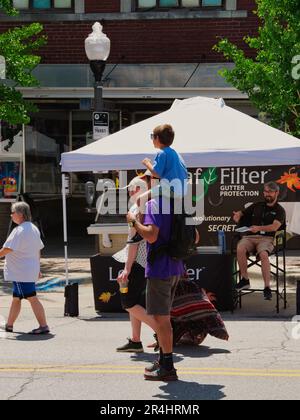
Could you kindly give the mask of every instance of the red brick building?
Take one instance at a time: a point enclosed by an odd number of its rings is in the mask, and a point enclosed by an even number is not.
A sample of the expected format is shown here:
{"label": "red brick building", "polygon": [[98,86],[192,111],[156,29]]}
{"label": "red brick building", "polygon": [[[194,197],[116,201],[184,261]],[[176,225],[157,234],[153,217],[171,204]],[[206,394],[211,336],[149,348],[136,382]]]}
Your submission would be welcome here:
{"label": "red brick building", "polygon": [[[105,109],[110,112],[110,128],[111,132],[167,109],[175,98],[185,98],[193,96],[223,97],[228,104],[252,115],[256,115],[245,96],[227,84],[218,74],[218,70],[231,64],[225,63],[223,57],[211,49],[221,37],[226,37],[244,48],[243,36],[257,33],[258,19],[252,12],[256,6],[254,0],[15,0],[14,4],[20,11],[19,17],[0,16],[0,33],[21,24],[37,21],[43,24],[49,42],[40,52],[43,62],[34,72],[40,81],[40,87],[23,89],[25,97],[35,102],[41,111],[33,116],[31,124],[25,128],[24,186],[28,192],[42,195],[55,196],[60,194],[60,154],[64,151],[75,149],[91,141],[91,114],[93,106],[93,78],[84,49],[84,41],[90,32],[94,22],[99,21],[103,26],[103,30],[111,40],[111,52],[103,77]],[[74,196],[82,194],[87,177],[81,174],[72,178],[71,190]],[[11,152],[19,153],[12,148]]]}

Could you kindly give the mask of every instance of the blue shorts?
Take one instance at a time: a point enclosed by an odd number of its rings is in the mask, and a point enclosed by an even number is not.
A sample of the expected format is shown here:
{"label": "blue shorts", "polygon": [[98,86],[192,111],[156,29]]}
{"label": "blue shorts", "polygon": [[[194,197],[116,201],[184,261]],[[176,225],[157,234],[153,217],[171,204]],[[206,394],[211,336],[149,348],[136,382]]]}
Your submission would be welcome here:
{"label": "blue shorts", "polygon": [[14,298],[25,299],[36,296],[36,286],[34,282],[30,283],[14,282],[13,283],[13,296]]}

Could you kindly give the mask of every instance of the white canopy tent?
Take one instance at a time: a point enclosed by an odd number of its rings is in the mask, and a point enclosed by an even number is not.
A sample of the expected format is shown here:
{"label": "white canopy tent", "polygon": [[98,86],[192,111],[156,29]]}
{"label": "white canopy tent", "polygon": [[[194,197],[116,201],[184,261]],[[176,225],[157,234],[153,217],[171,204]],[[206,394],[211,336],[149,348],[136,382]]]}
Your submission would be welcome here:
{"label": "white canopy tent", "polygon": [[[300,140],[225,105],[223,99],[213,99],[201,97],[197,97],[184,100],[175,100],[170,109],[166,111],[72,152],[62,154],[63,194],[66,270],[67,274],[67,244],[66,211],[65,180],[64,173],[75,172],[142,169],[141,161],[146,157],[153,159],[156,153],[149,135],[157,125],[168,123],[172,125],[175,131],[175,139],[174,146],[184,159],[188,168],[199,167],[289,165],[300,164]],[[68,284],[68,274],[66,276]]]}
{"label": "white canopy tent", "polygon": [[146,157],[153,158],[156,153],[149,135],[155,126],[166,123],[170,124],[174,127],[175,133],[174,147],[183,157],[188,167],[215,166],[213,167],[228,166],[291,165],[300,163],[300,141],[287,134],[227,106],[222,99],[217,100],[208,98],[197,97],[185,100],[175,100],[171,108],[167,111],[124,129],[105,138],[74,151],[62,154],[62,172],[103,171],[115,169],[122,170],[138,169],[142,168],[141,161]]}

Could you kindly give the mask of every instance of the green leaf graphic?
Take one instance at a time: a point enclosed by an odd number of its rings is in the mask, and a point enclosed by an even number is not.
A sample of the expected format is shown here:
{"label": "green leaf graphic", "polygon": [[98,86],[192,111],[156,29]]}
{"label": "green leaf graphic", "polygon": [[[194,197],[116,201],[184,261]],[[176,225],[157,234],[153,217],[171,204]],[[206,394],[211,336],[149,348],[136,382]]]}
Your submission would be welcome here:
{"label": "green leaf graphic", "polygon": [[208,191],[210,186],[216,183],[218,179],[217,170],[217,168],[210,168],[201,174],[200,179],[202,179],[204,183],[204,194],[202,194],[199,196],[193,196],[193,201],[195,202],[199,202],[203,197],[207,195]]}
{"label": "green leaf graphic", "polygon": [[218,178],[217,173],[217,168],[210,168],[206,171],[205,171],[201,177],[208,186],[212,185],[216,182]]}

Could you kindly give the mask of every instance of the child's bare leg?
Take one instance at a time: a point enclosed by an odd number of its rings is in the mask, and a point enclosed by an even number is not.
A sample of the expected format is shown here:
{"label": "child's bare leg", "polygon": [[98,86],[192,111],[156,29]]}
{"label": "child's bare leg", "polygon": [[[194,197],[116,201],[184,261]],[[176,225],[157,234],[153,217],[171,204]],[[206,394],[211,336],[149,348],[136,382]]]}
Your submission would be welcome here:
{"label": "child's bare leg", "polygon": [[[139,212],[136,217],[139,222],[143,224],[145,211],[147,201],[149,200],[151,194],[150,191],[144,192],[146,193],[141,194],[136,203],[139,208]],[[130,228],[129,237],[130,237],[129,241],[126,242],[130,244],[139,242],[143,239],[142,238],[137,232],[135,228]]]}
{"label": "child's bare leg", "polygon": [[[137,204],[139,208],[139,214],[141,215],[139,221],[140,221],[144,220],[144,216],[146,207],[146,203],[148,202],[151,197],[151,191],[153,190],[149,190],[142,194],[141,194],[137,201]],[[142,219],[141,217],[142,215]]]}

